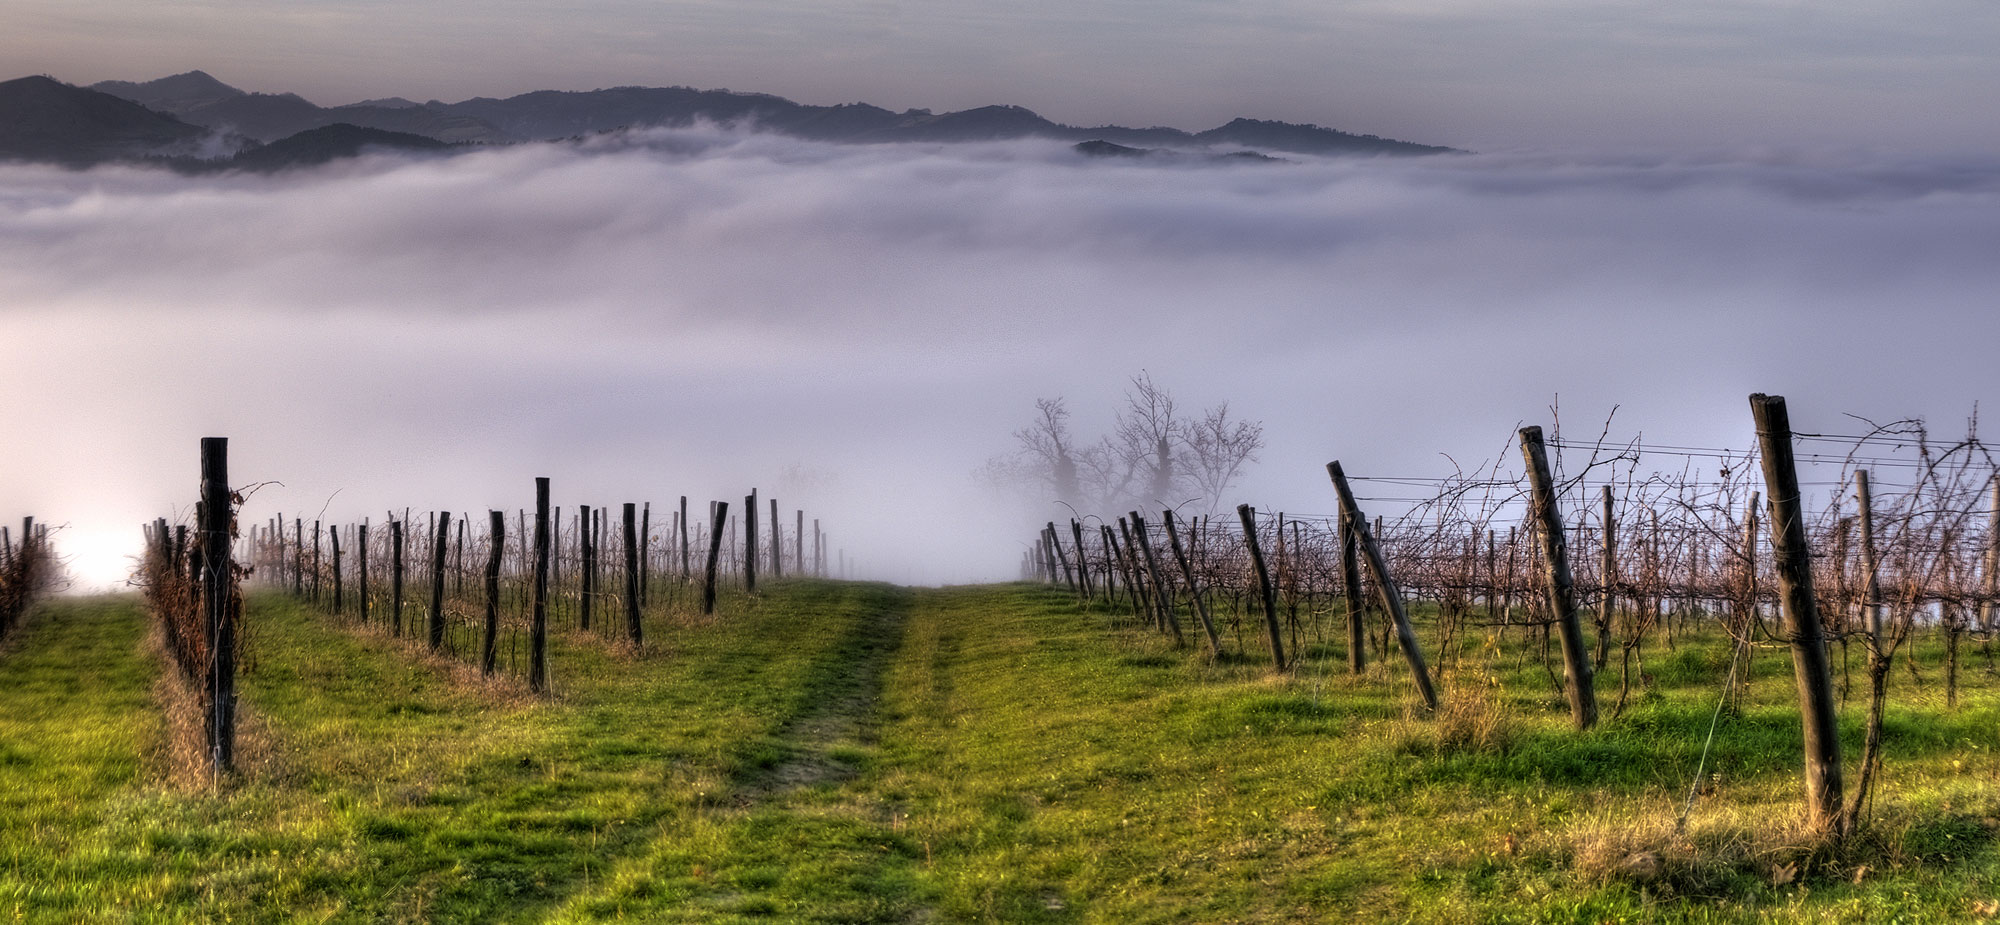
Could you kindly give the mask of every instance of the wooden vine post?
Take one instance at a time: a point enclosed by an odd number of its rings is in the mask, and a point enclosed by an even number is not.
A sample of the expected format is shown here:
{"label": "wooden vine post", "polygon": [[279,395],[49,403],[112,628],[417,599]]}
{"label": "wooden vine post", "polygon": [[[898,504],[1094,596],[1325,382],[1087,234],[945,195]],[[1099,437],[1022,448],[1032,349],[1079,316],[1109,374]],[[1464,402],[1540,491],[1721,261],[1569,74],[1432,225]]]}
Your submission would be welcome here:
{"label": "wooden vine post", "polygon": [[[745,499],[745,510],[744,515],[745,533],[744,557],[742,565],[746,591],[755,592],[758,553],[757,544],[759,532],[758,527],[757,491],[753,489]],[[719,512],[716,520],[720,521],[724,518]]]}
{"label": "wooden vine post", "polygon": [[1439,703],[1428,669],[1413,628],[1410,623],[1401,593],[1393,578],[1373,533],[1368,529],[1366,517],[1360,510],[1338,460],[1327,463],[1327,470],[1337,493],[1344,521],[1355,529],[1362,556],[1375,583],[1380,604],[1389,617],[1419,693],[1427,709],[1434,711]]}
{"label": "wooden vine post", "polygon": [[444,639],[443,603],[445,584],[445,569],[447,549],[449,545],[451,514],[447,511],[439,514],[437,523],[436,540],[433,551],[431,594],[428,624],[428,646],[433,652],[442,648]]}
{"label": "wooden vine post", "polygon": [[635,522],[635,503],[624,503],[622,510],[624,536],[626,608],[628,638],[635,647],[643,643],[640,602],[639,537]]}
{"label": "wooden vine post", "polygon": [[1093,593],[1091,585],[1081,522],[1073,518],[1071,522],[1077,572],[1080,577],[1082,586],[1081,596],[1087,601],[1092,597]]}
{"label": "wooden vine post", "polygon": [[1267,567],[1258,541],[1254,509],[1247,504],[1240,504],[1237,510],[1244,532],[1245,543],[1253,564],[1255,579],[1263,609],[1275,668],[1282,671],[1286,663],[1280,626],[1277,618],[1275,597]]}
{"label": "wooden vine post", "polygon": [[728,508],[728,502],[715,502],[713,508],[711,534],[705,569],[702,611],[704,615],[713,614],[716,600],[718,569],[722,545],[725,533]]}
{"label": "wooden vine post", "polygon": [[[205,632],[210,644],[205,686],[208,703],[205,718],[206,743],[214,770],[219,774],[234,768],[236,623],[240,608],[232,558],[233,498],[228,479],[227,438],[210,437],[201,439],[201,534],[204,548],[202,582]],[[31,537],[23,535],[24,551]]]}
{"label": "wooden vine post", "polygon": [[1365,652],[1366,640],[1360,567],[1360,547],[1359,536],[1362,532],[1343,510],[1338,519],[1341,536],[1342,589],[1346,612],[1348,662],[1351,673],[1360,674],[1365,670],[1366,656]]}
{"label": "wooden vine post", "polygon": [[1809,827],[1836,838],[1842,836],[1841,807],[1843,788],[1837,718],[1823,630],[1813,592],[1810,552],[1807,543],[1787,408],[1783,397],[1756,393],[1750,397],[1772,517],[1770,540],[1785,632],[1789,638],[1801,712]]}
{"label": "wooden vine post", "polygon": [[1211,655],[1218,657],[1222,654],[1219,637],[1179,535],[1174,512],[1170,509],[1163,509],[1163,522],[1174,556],[1186,584],[1196,612],[1211,646]]}
{"label": "wooden vine post", "polygon": [[369,526],[366,519],[358,526],[357,553],[358,574],[357,603],[360,622],[365,626],[370,618],[370,603],[368,573],[369,551]]}
{"label": "wooden vine post", "polygon": [[[1159,566],[1150,542],[1149,527],[1141,515],[1136,511],[1129,512],[1149,576],[1156,590],[1156,604],[1160,620],[1172,635],[1176,648],[1183,646],[1185,642],[1166,575]],[[1275,604],[1271,612],[1275,616]]]}
{"label": "wooden vine post", "polygon": [[500,593],[500,577],[505,538],[505,516],[501,510],[489,510],[490,520],[489,550],[485,573],[486,604],[481,667],[482,675],[491,676],[495,670],[497,659],[497,639]]}
{"label": "wooden vine post", "polygon": [[535,560],[531,609],[529,686],[532,692],[539,693],[546,691],[547,596],[550,568],[550,515],[549,478],[536,477],[536,515],[534,533]]}
{"label": "wooden vine post", "polygon": [[344,609],[342,567],[342,554],[339,537],[339,531],[337,525],[328,530],[328,537],[331,547],[333,590],[333,613],[340,614]]}
{"label": "wooden vine post", "polygon": [[1541,427],[1531,426],[1520,429],[1519,438],[1532,488],[1531,521],[1536,524],[1542,555],[1543,582],[1552,618],[1558,626],[1564,663],[1565,691],[1577,730],[1592,729],[1598,718],[1593,669],[1577,614],[1573,578],[1567,555],[1567,547]]}
{"label": "wooden vine post", "polygon": [[393,626],[392,635],[398,637],[402,636],[403,622],[404,559],[404,522],[392,519],[390,523],[391,529],[392,561],[392,614]]}
{"label": "wooden vine post", "polygon": [[596,593],[595,583],[596,571],[595,550],[593,541],[592,508],[582,504],[579,508],[579,522],[578,541],[581,564],[579,574],[579,614],[580,628],[587,631],[591,628],[593,615],[593,599]]}

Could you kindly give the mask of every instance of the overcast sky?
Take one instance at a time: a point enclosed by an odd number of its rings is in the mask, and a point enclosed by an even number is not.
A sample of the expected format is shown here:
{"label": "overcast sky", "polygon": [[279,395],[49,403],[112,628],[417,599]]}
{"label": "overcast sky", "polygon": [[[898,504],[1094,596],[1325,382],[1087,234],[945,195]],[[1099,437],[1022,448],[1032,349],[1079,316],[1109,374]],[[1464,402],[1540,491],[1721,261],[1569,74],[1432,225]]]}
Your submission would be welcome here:
{"label": "overcast sky", "polygon": [[1060,122],[1208,128],[1236,116],[1311,122],[1353,131],[1477,149],[1822,149],[1831,146],[1965,152],[1991,150],[2000,138],[1992,104],[2000,95],[2000,5],[1987,0],[1926,0],[1896,4],[1859,0],[1234,0],[925,0],[582,0],[561,4],[508,0],[4,0],[0,58],[17,75],[44,72],[73,83],[147,79],[199,68],[245,90],[297,92],[327,106],[394,94],[424,101],[621,85],[682,85],[764,91],[818,104],[864,100],[892,108],[958,109],[994,103],[1022,104]]}

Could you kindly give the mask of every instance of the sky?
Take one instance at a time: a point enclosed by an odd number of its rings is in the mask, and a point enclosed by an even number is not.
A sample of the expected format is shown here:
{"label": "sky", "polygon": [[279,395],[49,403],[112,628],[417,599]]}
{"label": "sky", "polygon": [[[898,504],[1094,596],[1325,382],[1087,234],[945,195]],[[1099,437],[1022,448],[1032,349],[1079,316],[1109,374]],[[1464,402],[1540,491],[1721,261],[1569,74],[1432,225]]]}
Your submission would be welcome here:
{"label": "sky", "polygon": [[1198,167],[1086,160],[1052,140],[960,145],[825,145],[706,126],[432,158],[375,157],[282,175],[181,177],[150,170],[0,165],[0,447],[0,518],[57,524],[80,587],[117,583],[150,518],[186,516],[196,493],[199,437],[231,437],[233,482],[257,486],[244,517],[381,518],[390,509],[512,510],[532,504],[533,477],[551,476],[557,504],[739,500],[751,488],[821,521],[865,575],[908,582],[1009,578],[1034,525],[1067,512],[1000,494],[974,476],[1047,397],[1064,396],[1084,437],[1105,430],[1131,377],[1144,371],[1191,409],[1222,403],[1264,426],[1268,445],[1227,504],[1312,514],[1333,508],[1322,466],[1337,457],[1353,475],[1441,475],[1503,456],[1518,425],[1556,423],[1676,445],[1748,446],[1748,393],[1786,394],[1801,430],[1851,432],[1856,420],[1925,416],[1951,432],[1992,392],[2000,185],[1993,3],[1817,4],[1108,2],[1010,5],[588,2],[561,10],[520,2],[61,3],[3,0],[0,61],[67,80],[145,79],[199,67],[246,90],[293,90],[328,105],[384,95],[449,98],[638,83],[764,90],[801,100],[947,109],[1010,101],[1066,122],[1205,127],[1238,115],[1288,119],[1476,150],[1467,156]]}
{"label": "sky", "polygon": [[562,4],[505,0],[4,0],[0,58],[18,75],[46,73],[66,81],[144,80],[198,68],[245,90],[299,93],[325,106],[390,96],[451,101],[548,89],[679,85],[767,92],[815,104],[866,101],[890,108],[949,110],[1009,102],[1071,124],[1168,125],[1198,131],[1239,116],[1292,121],[1483,151],[1560,148],[1698,151],[1759,146],[1819,151],[1830,146],[1976,152],[2000,142],[1990,102],[2000,96],[2000,6],[1986,0],[1921,0],[1913,5],[1839,0],[1477,0],[1030,0],[1001,4],[963,0],[583,0]]}

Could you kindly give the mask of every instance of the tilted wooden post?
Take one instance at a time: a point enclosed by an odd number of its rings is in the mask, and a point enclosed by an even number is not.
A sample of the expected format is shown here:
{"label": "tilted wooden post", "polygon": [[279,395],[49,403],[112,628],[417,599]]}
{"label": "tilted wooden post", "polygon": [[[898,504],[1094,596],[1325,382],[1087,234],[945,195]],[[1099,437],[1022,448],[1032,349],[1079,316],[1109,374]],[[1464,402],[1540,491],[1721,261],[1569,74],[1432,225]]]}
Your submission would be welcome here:
{"label": "tilted wooden post", "polygon": [[1354,526],[1363,559],[1374,581],[1382,609],[1389,617],[1419,693],[1427,709],[1435,711],[1438,701],[1426,662],[1408,617],[1403,598],[1373,533],[1367,527],[1366,517],[1360,510],[1339,462],[1333,461],[1327,464],[1327,470],[1337,494],[1345,522]]}
{"label": "tilted wooden post", "polygon": [[536,477],[536,515],[534,533],[535,557],[531,614],[529,686],[532,692],[541,693],[547,689],[546,662],[547,602],[550,568],[550,515],[549,478]]}
{"label": "tilted wooden post", "polygon": [[500,576],[505,538],[505,517],[502,511],[490,510],[489,554],[485,572],[486,605],[481,665],[482,675],[489,676],[495,671],[497,659],[497,636],[500,595]]}
{"label": "tilted wooden post", "polygon": [[725,524],[728,508],[728,502],[713,502],[713,510],[711,536],[705,569],[702,612],[706,615],[714,613],[716,598],[717,575],[721,549],[726,529]]}
{"label": "tilted wooden post", "polygon": [[428,628],[428,645],[433,652],[442,648],[444,637],[443,601],[445,586],[445,569],[447,548],[449,544],[451,516],[447,510],[438,514],[435,548],[433,552],[431,595]]}
{"label": "tilted wooden post", "polygon": [[[239,610],[232,552],[233,499],[228,479],[227,438],[209,437],[200,441],[203,557],[203,596],[205,631],[211,647],[205,680],[206,708],[205,722],[206,742],[213,767],[218,773],[233,770],[235,718],[237,699],[235,682],[236,620]],[[31,536],[23,535],[23,550],[27,548]]]}
{"label": "tilted wooden post", "polygon": [[1791,649],[1802,718],[1808,822],[1813,829],[1839,838],[1843,788],[1837,718],[1823,631],[1814,598],[1810,557],[1794,459],[1788,412],[1783,397],[1756,393],[1750,399],[1773,521],[1769,531],[1782,614]]}
{"label": "tilted wooden post", "polygon": [[1211,646],[1211,655],[1219,657],[1221,653],[1219,637],[1178,533],[1175,516],[1172,509],[1163,509],[1163,523],[1173,553],[1193,601],[1196,612]]}
{"label": "tilted wooden post", "polygon": [[1081,522],[1072,518],[1072,531],[1077,572],[1080,578],[1082,587],[1081,595],[1087,602],[1093,595],[1089,573]]}
{"label": "tilted wooden post", "polygon": [[1280,625],[1277,618],[1275,596],[1271,585],[1270,576],[1258,541],[1254,509],[1247,504],[1240,504],[1237,510],[1244,532],[1244,540],[1253,564],[1253,572],[1263,609],[1275,668],[1282,671],[1286,665]]}
{"label": "tilted wooden post", "polygon": [[1054,525],[1051,520],[1045,527],[1045,535],[1049,544],[1049,554],[1051,558],[1052,568],[1059,568],[1060,573],[1073,592],[1077,592],[1077,584],[1060,544],[1058,535]]}
{"label": "tilted wooden post", "polygon": [[1156,603],[1161,621],[1172,634],[1176,648],[1186,644],[1175,609],[1168,579],[1164,572],[1158,565],[1156,557],[1150,543],[1149,527],[1138,511],[1130,511],[1129,515],[1139,542],[1147,570],[1156,589]]}
{"label": "tilted wooden post", "polygon": [[1541,428],[1532,425],[1518,431],[1532,489],[1531,520],[1536,524],[1541,546],[1544,584],[1552,618],[1557,622],[1565,668],[1565,690],[1576,729],[1583,730],[1593,727],[1598,719],[1593,670],[1576,611],[1574,583],[1567,555],[1566,541]]}
{"label": "tilted wooden post", "polygon": [[626,602],[626,611],[628,638],[635,647],[644,643],[641,622],[638,535],[635,522],[635,503],[624,503],[622,510],[624,535]]}

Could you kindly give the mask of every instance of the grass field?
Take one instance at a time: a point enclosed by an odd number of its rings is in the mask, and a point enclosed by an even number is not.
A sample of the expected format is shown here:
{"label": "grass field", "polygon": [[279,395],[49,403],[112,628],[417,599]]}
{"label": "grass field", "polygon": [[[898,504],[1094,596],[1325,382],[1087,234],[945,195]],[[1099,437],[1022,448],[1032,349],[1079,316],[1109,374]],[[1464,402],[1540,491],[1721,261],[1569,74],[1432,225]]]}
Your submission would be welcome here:
{"label": "grass field", "polygon": [[[1760,651],[1747,692],[1724,716],[1687,831],[1673,832],[1727,674],[1729,649],[1711,639],[1649,653],[1652,682],[1621,718],[1580,736],[1522,639],[1474,641],[1446,674],[1444,715],[1418,719],[1399,662],[1351,677],[1337,646],[1313,646],[1297,671],[1273,676],[1255,651],[1213,663],[1047,589],[1025,585],[932,589],[804,581],[725,601],[717,619],[657,618],[638,655],[581,635],[552,643],[553,699],[533,699],[511,683],[484,684],[397,641],[341,627],[283,597],[252,598],[253,660],[244,682],[246,772],[218,787],[191,772],[167,716],[176,708],[136,597],[55,600],[0,655],[0,915],[24,921],[1262,922],[1343,920],[1504,922],[1777,921],[1957,922],[1993,916],[2000,893],[2000,687],[1974,654],[1956,712],[1945,710],[1932,651],[1916,654],[1928,688],[1897,668],[1885,776],[1870,832],[1840,852],[1810,852],[1790,828],[1800,804],[1797,715],[1784,651]],[[1862,699],[1858,690],[1844,718],[1855,758]],[[1608,711],[1617,683],[1599,678]]]}

